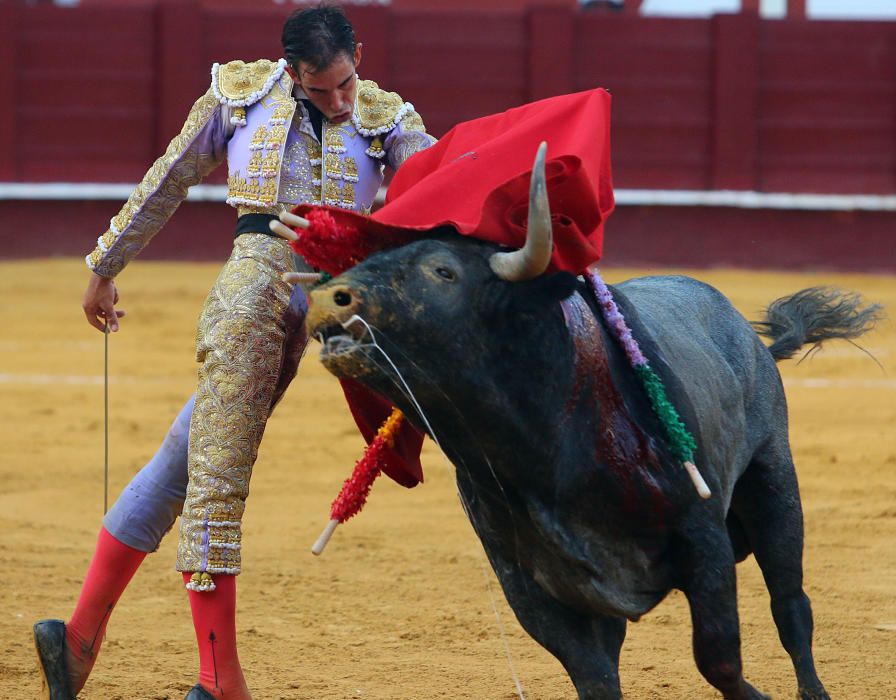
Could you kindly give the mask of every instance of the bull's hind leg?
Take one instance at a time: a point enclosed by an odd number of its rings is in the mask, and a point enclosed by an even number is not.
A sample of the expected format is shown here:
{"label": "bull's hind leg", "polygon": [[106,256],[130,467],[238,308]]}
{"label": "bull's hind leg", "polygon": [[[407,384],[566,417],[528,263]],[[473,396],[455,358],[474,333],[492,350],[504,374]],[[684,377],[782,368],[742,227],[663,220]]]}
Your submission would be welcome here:
{"label": "bull's hind leg", "polygon": [[809,599],[803,589],[803,521],[796,477],[789,450],[786,446],[777,450],[767,449],[753,461],[736,486],[731,507],[742,525],[762,572],[770,595],[772,612],[782,644],[790,656],[796,672],[800,700],[825,700],[829,697],[817,675],[812,652],[813,618]]}
{"label": "bull's hind leg", "polygon": [[721,524],[714,525],[706,520],[699,520],[684,529],[680,564],[684,577],[681,587],[688,600],[691,615],[693,651],[698,668],[707,681],[720,691],[726,700],[768,700],[768,697],[746,682],[742,673],[741,645],[737,604],[734,554],[726,530]]}

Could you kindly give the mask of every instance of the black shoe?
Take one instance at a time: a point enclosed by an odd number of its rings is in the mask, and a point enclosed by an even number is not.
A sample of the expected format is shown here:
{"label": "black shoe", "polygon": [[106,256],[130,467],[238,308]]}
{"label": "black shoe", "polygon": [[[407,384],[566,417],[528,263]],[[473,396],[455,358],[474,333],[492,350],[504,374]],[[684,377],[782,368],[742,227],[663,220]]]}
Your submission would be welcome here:
{"label": "black shoe", "polygon": [[60,620],[41,620],[33,626],[34,641],[43,681],[43,693],[41,697],[45,700],[76,700],[75,694],[72,690],[65,657],[66,643],[65,623]]}
{"label": "black shoe", "polygon": [[185,697],[184,700],[215,700],[214,696],[209,693],[199,683],[191,689]]}

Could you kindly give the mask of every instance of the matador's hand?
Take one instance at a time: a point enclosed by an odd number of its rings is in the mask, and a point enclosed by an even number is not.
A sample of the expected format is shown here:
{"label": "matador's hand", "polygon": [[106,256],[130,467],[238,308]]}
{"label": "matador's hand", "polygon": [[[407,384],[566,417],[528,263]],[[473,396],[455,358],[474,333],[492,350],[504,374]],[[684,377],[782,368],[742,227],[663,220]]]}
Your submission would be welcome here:
{"label": "matador's hand", "polygon": [[119,330],[118,318],[125,316],[125,311],[113,308],[120,298],[113,278],[104,278],[92,272],[83,300],[82,305],[89,324],[103,332],[107,322],[110,331],[115,332]]}

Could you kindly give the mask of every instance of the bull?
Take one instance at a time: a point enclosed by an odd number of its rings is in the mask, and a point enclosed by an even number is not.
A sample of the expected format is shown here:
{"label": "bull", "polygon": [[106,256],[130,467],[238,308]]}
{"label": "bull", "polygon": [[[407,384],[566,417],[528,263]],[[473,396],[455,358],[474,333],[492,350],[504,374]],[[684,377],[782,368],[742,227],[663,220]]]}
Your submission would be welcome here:
{"label": "bull", "polygon": [[[775,361],[792,356],[803,344],[862,334],[877,319],[878,306],[862,308],[859,298],[824,289],[805,290],[773,304],[761,324],[752,327],[717,289],[685,276],[631,278],[610,291],[697,445],[696,461],[713,496],[701,499],[669,446],[642,385],[581,279],[567,273],[545,274],[552,248],[542,149],[533,169],[527,243],[516,252],[441,229],[424,239],[375,255],[313,291],[307,329],[322,342],[321,361],[334,376],[357,380],[388,399],[435,439],[454,466],[461,500],[509,602],[524,629],[562,663],[581,699],[621,698],[618,663],[628,621],[636,621],[676,588],[686,595],[692,620],[694,658],[700,673],[728,700],[767,698],[743,678],[734,564],[753,553],[763,573],[781,642],[792,659],[801,700],[829,698],[813,664],[811,604],[803,588],[803,517],[789,441],[786,399]],[[570,322],[570,299],[587,310],[587,317]],[[767,348],[759,332],[773,340]]]}

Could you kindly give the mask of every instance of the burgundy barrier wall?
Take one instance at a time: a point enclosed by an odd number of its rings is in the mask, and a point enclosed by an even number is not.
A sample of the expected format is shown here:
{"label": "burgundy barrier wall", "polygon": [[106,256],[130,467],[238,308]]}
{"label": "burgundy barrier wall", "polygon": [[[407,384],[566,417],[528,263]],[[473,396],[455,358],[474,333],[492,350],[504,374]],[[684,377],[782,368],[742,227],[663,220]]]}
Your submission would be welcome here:
{"label": "burgundy barrier wall", "polygon": [[[851,22],[763,21],[749,14],[699,19],[661,19],[551,7],[522,11],[417,10],[376,6],[347,8],[365,48],[360,73],[413,101],[436,136],[456,122],[556,94],[603,85],[614,95],[612,136],[615,183],[620,188],[721,189],[797,192],[893,194],[896,190],[896,22]],[[208,88],[212,62],[279,56],[279,33],[287,9],[271,6],[207,7],[197,0],[131,0],[122,4],[96,2],[74,9],[10,2],[0,3],[0,92],[6,100],[0,115],[0,181],[136,182],[180,128],[191,103]],[[610,222],[606,249],[609,264],[722,264],[782,267],[824,267],[896,271],[896,215],[892,212],[796,212],[697,207],[628,207],[619,207]],[[121,202],[28,202],[0,200],[1,257],[86,254]],[[234,212],[220,204],[186,203],[144,256],[223,260],[229,247]],[[27,233],[40,216],[41,234]],[[223,182],[224,171],[212,175],[211,182]]]}
{"label": "burgundy barrier wall", "polygon": [[[713,207],[619,206],[607,222],[603,264],[614,266],[740,267],[791,270],[832,270],[896,274],[894,212],[868,211],[799,211]],[[51,204],[39,201],[14,202],[0,201],[0,258],[11,259],[86,255],[121,204],[108,201],[74,201]],[[216,261],[223,264],[231,249],[235,215],[229,207],[209,202],[184,203],[139,259]]]}
{"label": "burgundy barrier wall", "polygon": [[[808,192],[881,193],[896,192],[896,22],[852,22],[764,21],[749,13],[695,20],[661,19],[551,7],[520,12],[411,11],[368,6],[347,8],[366,47],[360,72],[413,101],[437,136],[458,121],[501,110],[534,99],[595,86],[607,87],[614,95],[613,149],[617,186],[634,188],[729,189]],[[211,62],[279,56],[279,32],[286,10],[277,7],[209,8],[194,0],[150,1],[71,8],[13,3],[0,4],[0,86],[6,106],[0,113],[0,179],[19,181],[136,181],[180,127],[189,105],[208,87]]]}

